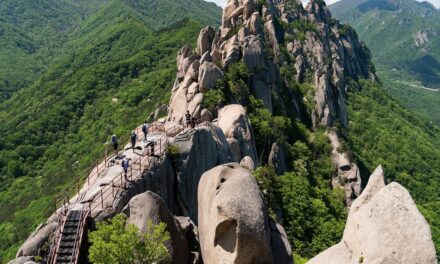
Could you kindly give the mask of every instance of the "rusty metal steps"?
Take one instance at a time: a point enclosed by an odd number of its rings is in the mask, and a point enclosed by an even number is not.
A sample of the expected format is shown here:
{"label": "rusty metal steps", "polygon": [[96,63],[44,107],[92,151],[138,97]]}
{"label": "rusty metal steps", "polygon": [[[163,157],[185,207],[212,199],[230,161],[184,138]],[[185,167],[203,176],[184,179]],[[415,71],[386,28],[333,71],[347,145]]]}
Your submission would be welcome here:
{"label": "rusty metal steps", "polygon": [[70,211],[67,216],[66,220],[64,224],[60,242],[59,247],[56,253],[56,263],[64,264],[65,263],[72,263],[72,259],[75,253],[75,243],[79,238],[81,231],[79,229],[81,222],[82,211]]}

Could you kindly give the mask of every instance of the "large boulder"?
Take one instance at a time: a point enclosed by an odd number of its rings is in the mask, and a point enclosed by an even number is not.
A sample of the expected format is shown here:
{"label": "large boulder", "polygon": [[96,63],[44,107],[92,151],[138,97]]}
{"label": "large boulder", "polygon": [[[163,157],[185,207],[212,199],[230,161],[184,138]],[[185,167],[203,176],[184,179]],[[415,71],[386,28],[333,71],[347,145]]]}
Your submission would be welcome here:
{"label": "large boulder", "polygon": [[201,250],[204,263],[265,264],[272,263],[272,255],[270,243],[270,232],[267,214],[261,194],[255,179],[248,170],[235,163],[219,166],[203,174],[198,189],[199,207],[199,237],[201,245]]}
{"label": "large boulder", "polygon": [[176,61],[177,61],[178,72],[177,73],[177,79],[179,80],[184,78],[190,66],[196,58],[192,52],[191,48],[188,46],[184,46],[178,53]]}
{"label": "large boulder", "polygon": [[385,187],[382,167],[378,167],[371,177],[367,187],[358,199],[352,204],[343,237],[341,242],[323,252],[308,262],[310,264],[341,264],[374,263],[381,264],[412,263],[437,264],[436,254],[431,234],[430,226],[420,212],[407,190],[397,183],[391,183]]}
{"label": "large boulder", "polygon": [[207,123],[205,127],[194,129],[189,129],[177,136],[172,143],[179,149],[179,155],[177,159],[176,170],[178,185],[177,189],[180,200],[180,204],[185,214],[191,218],[197,224],[197,188],[202,174],[218,165],[231,162],[231,156],[228,144],[223,133],[219,128]]}
{"label": "large boulder", "polygon": [[[141,177],[137,177],[131,181],[124,184],[119,188],[120,195],[117,195],[113,202],[111,210],[104,210],[99,216],[94,219],[97,221],[110,218],[119,213],[121,213],[126,206],[133,197],[139,194],[145,193],[147,191],[151,191],[160,196],[164,201],[168,209],[174,214],[176,214],[180,212],[175,191],[174,191],[177,185],[171,159],[167,157],[163,159],[153,159],[149,156],[145,156],[142,161],[143,167],[148,163],[149,169],[144,171]],[[179,126],[177,131],[181,129]]]}
{"label": "large boulder", "polygon": [[246,111],[242,105],[234,104],[226,106],[219,111],[218,120],[218,127],[220,127],[227,138],[235,139],[237,141],[230,141],[231,143],[235,142],[238,143],[240,154],[235,161],[240,162],[242,158],[248,156],[255,162],[257,162],[257,154],[253,132],[251,124]]}
{"label": "large boulder", "polygon": [[184,89],[183,87],[179,87],[176,91],[171,97],[169,109],[168,118],[171,121],[178,123],[182,121],[184,116],[186,113],[188,105],[187,93],[188,89]]}
{"label": "large boulder", "polygon": [[199,75],[199,82],[198,82],[200,91],[203,92],[211,88],[215,88],[218,80],[223,80],[225,77],[223,72],[218,66],[211,62],[205,62],[200,66]]}
{"label": "large boulder", "polygon": [[271,244],[272,252],[274,263],[279,264],[293,264],[292,250],[288,241],[287,235],[284,229],[281,225],[274,222],[270,221],[271,239]]}
{"label": "large boulder", "polygon": [[16,255],[17,258],[24,256],[38,256],[43,246],[49,239],[54,233],[58,226],[58,222],[51,222],[40,225],[36,230],[25,242],[18,251]]}
{"label": "large boulder", "polygon": [[181,228],[179,222],[175,219],[167,208],[161,197],[149,191],[138,195],[132,198],[129,203],[123,211],[128,215],[127,223],[132,224],[139,228],[140,231],[144,233],[148,231],[147,224],[149,220],[156,225],[161,223],[165,223],[167,227],[167,230],[170,234],[171,239],[165,244],[172,258],[172,263],[178,264],[179,263],[187,263],[189,256],[189,251],[185,234]]}
{"label": "large boulder", "polygon": [[332,180],[332,184],[334,188],[339,188],[343,189],[345,193],[346,203],[349,209],[355,199],[361,194],[362,188],[362,181],[359,168],[355,163],[351,163],[346,153],[341,153],[340,150],[341,145],[338,136],[334,131],[331,131],[327,134],[329,138],[332,146],[332,152],[331,156],[336,173]]}
{"label": "large boulder", "polygon": [[284,151],[281,146],[277,143],[274,143],[272,146],[271,151],[269,155],[269,165],[270,165],[274,168],[277,175],[281,175],[285,173],[287,170],[287,166],[286,157]]}
{"label": "large boulder", "polygon": [[228,1],[227,5],[224,10],[223,12],[222,23],[222,28],[228,28],[232,27],[231,18],[232,13],[238,8],[239,4],[238,0],[230,0],[232,1]]}
{"label": "large boulder", "polygon": [[12,260],[9,262],[7,263],[10,264],[36,264],[38,263],[34,262],[34,258],[32,257],[19,257],[19,258]]}
{"label": "large boulder", "polygon": [[197,42],[197,53],[200,57],[201,56],[207,52],[211,51],[212,44],[216,33],[215,29],[211,26],[205,27],[207,28],[202,29],[199,35]]}

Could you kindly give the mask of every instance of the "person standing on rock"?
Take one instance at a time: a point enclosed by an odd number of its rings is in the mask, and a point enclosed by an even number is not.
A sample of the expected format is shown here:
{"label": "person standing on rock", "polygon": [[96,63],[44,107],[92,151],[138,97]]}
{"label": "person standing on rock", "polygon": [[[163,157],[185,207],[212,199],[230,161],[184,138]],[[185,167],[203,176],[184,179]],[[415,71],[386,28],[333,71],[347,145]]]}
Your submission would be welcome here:
{"label": "person standing on rock", "polygon": [[143,142],[147,142],[147,136],[149,127],[147,121],[145,121],[142,127],[142,130],[144,134],[144,137]]}
{"label": "person standing on rock", "polygon": [[129,164],[129,160],[126,158],[124,158],[121,165],[122,165],[122,167],[124,171],[124,177],[127,182],[128,180],[127,176],[128,172]]}
{"label": "person standing on rock", "polygon": [[133,152],[134,152],[136,144],[137,139],[137,135],[134,129],[131,133],[131,141]]}
{"label": "person standing on rock", "polygon": [[189,111],[188,110],[185,116],[186,120],[186,125],[187,127],[191,126],[192,122],[192,117]]}
{"label": "person standing on rock", "polygon": [[111,138],[111,142],[113,145],[114,150],[117,157],[119,156],[118,149],[118,139],[116,135],[114,133]]}

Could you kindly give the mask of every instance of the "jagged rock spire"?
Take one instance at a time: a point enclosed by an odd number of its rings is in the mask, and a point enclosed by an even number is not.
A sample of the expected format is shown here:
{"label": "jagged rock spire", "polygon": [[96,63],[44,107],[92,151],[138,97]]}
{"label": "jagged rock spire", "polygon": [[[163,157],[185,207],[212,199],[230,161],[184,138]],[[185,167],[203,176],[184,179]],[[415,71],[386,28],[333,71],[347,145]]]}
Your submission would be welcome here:
{"label": "jagged rock spire", "polygon": [[[337,121],[348,127],[348,117],[345,104],[348,87],[347,79],[374,78],[374,73],[369,67],[371,55],[366,47],[359,40],[354,30],[341,24],[331,16],[323,1],[311,1],[305,9],[299,1],[267,1],[265,5],[253,0],[229,0],[223,12],[222,25],[218,31],[209,26],[200,32],[196,54],[190,53],[185,49],[179,52],[185,56],[179,55],[179,71],[170,106],[169,120],[180,121],[184,115],[179,114],[188,110],[197,118],[203,108],[202,95],[194,96],[205,91],[201,85],[207,78],[211,85],[224,77],[220,72],[226,69],[233,63],[241,61],[245,63],[251,74],[248,87],[255,96],[263,101],[266,107],[272,111],[274,107],[274,95],[278,97],[285,93],[280,75],[280,67],[287,67],[293,70],[295,79],[300,82],[311,82],[315,88],[314,98],[315,107],[310,117],[314,125],[333,126]],[[298,98],[293,95],[288,95],[292,102],[282,106],[277,105],[278,108],[286,109],[294,107],[298,113],[301,109],[297,108],[303,98]],[[197,71],[190,71],[191,75],[187,75],[188,70],[194,61],[192,68],[202,67],[211,69],[212,74],[197,75]],[[198,87],[192,83],[198,83]]]}

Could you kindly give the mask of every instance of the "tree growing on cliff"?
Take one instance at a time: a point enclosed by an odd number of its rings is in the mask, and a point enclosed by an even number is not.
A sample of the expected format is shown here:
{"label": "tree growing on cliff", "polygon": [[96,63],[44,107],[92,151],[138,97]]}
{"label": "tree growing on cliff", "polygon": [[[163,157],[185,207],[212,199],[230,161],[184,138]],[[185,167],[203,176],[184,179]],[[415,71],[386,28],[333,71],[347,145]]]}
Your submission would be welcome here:
{"label": "tree growing on cliff", "polygon": [[170,262],[170,256],[165,244],[170,239],[170,234],[166,230],[166,226],[163,222],[156,226],[151,222],[147,222],[147,232],[143,233],[135,226],[131,224],[126,225],[126,216],[121,213],[108,222],[97,223],[97,231],[91,232],[89,240],[91,244],[89,252],[89,259],[92,263],[99,264],[129,264],[152,263],[162,264]]}

